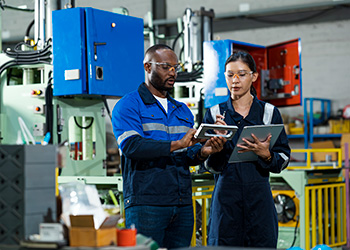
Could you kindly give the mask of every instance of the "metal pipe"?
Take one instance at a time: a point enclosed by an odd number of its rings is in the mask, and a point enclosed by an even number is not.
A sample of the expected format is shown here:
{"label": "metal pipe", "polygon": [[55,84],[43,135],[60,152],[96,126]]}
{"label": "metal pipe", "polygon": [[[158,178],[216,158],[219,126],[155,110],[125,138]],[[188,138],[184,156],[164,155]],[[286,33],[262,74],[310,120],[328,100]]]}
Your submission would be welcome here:
{"label": "metal pipe", "polygon": [[45,21],[46,17],[45,4],[45,0],[40,0],[39,7],[40,14],[39,19],[39,35],[38,46],[37,44],[38,49],[42,49],[44,47],[45,39]]}
{"label": "metal pipe", "polygon": [[155,43],[154,27],[153,24],[153,16],[151,12],[146,13],[148,14],[148,27],[150,28],[149,35],[150,42],[150,46],[153,46]]}
{"label": "metal pipe", "polygon": [[39,10],[40,0],[35,0],[34,13],[34,21],[35,19],[34,26],[34,39],[35,43],[38,41],[39,37],[39,18],[40,14]]}
{"label": "metal pipe", "polygon": [[34,38],[36,44],[37,42],[37,47],[38,49],[42,49],[44,45],[45,41],[45,0],[35,0],[34,19],[35,20],[34,27]]}
{"label": "metal pipe", "polygon": [[[79,160],[80,159],[79,152],[79,144],[81,147],[82,137],[82,130],[77,126],[77,122],[78,124],[82,124],[82,118],[81,116],[77,116],[73,117],[73,116],[69,118],[68,123],[68,139],[70,150],[71,151],[72,151],[71,147],[73,146],[71,145],[75,145],[74,155],[70,157],[75,160]],[[60,114],[61,112],[57,110]],[[58,116],[61,116],[59,113]]]}
{"label": "metal pipe", "polygon": [[187,8],[183,17],[184,29],[184,59],[185,67],[190,73],[192,70],[191,48],[190,50],[191,43],[191,21],[192,13],[191,9]]}
{"label": "metal pipe", "polygon": [[202,27],[203,23],[201,22],[202,18],[198,13],[199,12],[195,12],[195,15],[192,16],[191,21],[190,37],[190,41],[191,59],[193,64],[197,63],[202,61],[202,35]]}
{"label": "metal pipe", "polygon": [[[177,26],[178,32],[179,34],[183,32],[183,27],[182,20],[181,18],[177,18]],[[182,48],[184,44],[183,36],[181,39],[180,37],[178,41],[179,43],[180,53]],[[184,58],[181,58],[181,54],[179,54],[179,57],[180,61],[184,61]],[[173,49],[175,49],[174,47]]]}
{"label": "metal pipe", "polygon": [[46,30],[45,37],[46,41],[51,38],[52,38],[52,11],[57,10],[58,7],[57,0],[46,0]]}
{"label": "metal pipe", "polygon": [[82,125],[84,128],[82,131],[82,160],[92,160],[93,158],[93,139],[92,126],[93,118],[91,117],[83,116],[82,119]]}

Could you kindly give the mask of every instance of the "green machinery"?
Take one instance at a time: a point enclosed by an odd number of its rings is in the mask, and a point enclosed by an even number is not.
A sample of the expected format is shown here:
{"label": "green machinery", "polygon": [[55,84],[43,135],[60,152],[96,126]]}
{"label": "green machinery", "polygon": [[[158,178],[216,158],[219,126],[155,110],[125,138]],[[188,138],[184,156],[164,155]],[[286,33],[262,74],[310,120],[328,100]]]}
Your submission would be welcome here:
{"label": "green machinery", "polygon": [[[77,180],[82,181],[88,184],[114,184],[121,192],[122,188],[122,178],[119,176],[107,176],[106,161],[106,119],[109,119],[103,100],[98,98],[62,97],[52,98],[52,143],[60,146],[60,166],[62,170],[58,179],[59,183],[63,183]],[[30,133],[32,133],[36,143],[40,143],[44,140],[47,123],[47,106],[45,98],[52,69],[52,65],[39,64],[31,66],[18,66],[12,68],[12,76],[8,72],[1,75],[0,92],[0,144],[12,144],[23,143],[24,139],[19,119],[22,119]],[[2,64],[7,58],[2,53],[0,61]],[[31,79],[22,79],[28,75],[32,75]],[[31,143],[28,137],[28,142]]]}
{"label": "green machinery", "polygon": [[[104,161],[106,157],[105,147],[106,143],[106,128],[105,117],[107,114],[103,101],[100,99],[72,97],[52,98],[52,143],[66,145],[64,154],[66,160],[62,164],[62,176],[83,176],[87,175],[96,176],[106,176],[106,170],[104,166]],[[24,139],[23,133],[26,129],[22,129],[18,118],[22,119],[28,130],[33,136],[36,143],[41,143],[44,139],[48,124],[47,120],[48,106],[45,99],[49,95],[45,92],[50,91],[48,83],[52,69],[51,65],[39,65],[29,66],[20,66],[11,68],[12,73],[2,74],[1,79],[1,99],[0,103],[1,119],[0,127],[1,135],[1,144],[15,144],[22,143]],[[23,78],[30,74],[32,78],[25,80]],[[83,151],[76,147],[84,148]],[[33,143],[28,139],[27,143]],[[80,146],[84,143],[84,147]]]}
{"label": "green machinery", "polygon": [[[91,8],[72,8],[59,10],[46,10],[46,14],[52,13],[52,22],[44,25],[45,17],[39,9],[34,9],[40,17],[35,24],[35,33],[36,49],[32,46],[22,43],[17,44],[14,49],[6,50],[0,57],[0,144],[52,144],[59,145],[59,159],[60,175],[57,182],[83,181],[88,184],[107,184],[118,185],[118,189],[122,191],[121,176],[107,176],[106,127],[106,122],[110,114],[106,96],[115,98],[120,97],[134,89],[144,80],[144,71],[142,66],[144,45],[143,36],[143,19],[117,14]],[[51,25],[52,35],[44,29]],[[49,6],[38,6],[40,10]],[[130,51],[127,56],[124,51]]]}
{"label": "green machinery", "polygon": [[278,248],[288,248],[293,245],[308,250],[319,244],[325,244],[333,248],[342,246],[346,243],[345,206],[345,185],[340,167],[332,168],[334,167],[323,168],[293,169],[287,169],[278,174],[272,174],[270,178],[271,186],[279,221],[279,231]]}

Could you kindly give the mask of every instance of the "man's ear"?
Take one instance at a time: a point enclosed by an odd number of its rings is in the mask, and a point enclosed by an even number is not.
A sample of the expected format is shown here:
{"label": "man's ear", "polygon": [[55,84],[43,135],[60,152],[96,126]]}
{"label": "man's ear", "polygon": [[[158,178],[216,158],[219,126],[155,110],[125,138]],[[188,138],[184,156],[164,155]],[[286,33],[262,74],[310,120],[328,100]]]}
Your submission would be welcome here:
{"label": "man's ear", "polygon": [[144,68],[147,73],[150,73],[151,71],[151,64],[146,62],[145,64],[144,62]]}

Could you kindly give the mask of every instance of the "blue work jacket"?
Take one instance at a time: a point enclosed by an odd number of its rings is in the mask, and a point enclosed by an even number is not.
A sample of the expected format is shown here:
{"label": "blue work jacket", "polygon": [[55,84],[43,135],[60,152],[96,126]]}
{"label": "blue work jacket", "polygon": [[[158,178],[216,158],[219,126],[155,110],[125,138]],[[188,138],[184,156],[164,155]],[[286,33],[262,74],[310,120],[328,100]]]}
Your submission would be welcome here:
{"label": "blue work jacket", "polygon": [[269,172],[278,173],[288,166],[290,155],[290,148],[288,144],[288,139],[284,129],[279,136],[276,142],[270,151],[272,158],[270,162],[266,162],[259,157],[257,161],[234,163],[228,163],[231,153],[236,144],[240,134],[244,126],[248,126],[268,124],[283,124],[282,118],[277,108],[254,97],[253,102],[248,115],[244,118],[233,109],[231,99],[213,107],[207,111],[203,122],[211,124],[215,122],[215,115],[218,113],[223,114],[226,110],[225,122],[229,125],[235,125],[239,128],[233,138],[225,144],[222,151],[210,156],[207,163],[210,168],[216,171],[215,178],[215,188],[213,192],[208,229],[208,245],[219,245],[249,247],[264,247],[275,248],[277,243],[278,231],[278,224],[277,215],[271,191],[269,180]]}
{"label": "blue work jacket", "polygon": [[201,147],[200,143],[185,149],[170,152],[171,141],[180,140],[194,124],[193,114],[185,104],[175,100],[168,95],[168,111],[167,113],[161,105],[143,83],[139,86],[138,90],[125,95],[122,99],[118,101],[113,110],[112,121],[114,134],[122,153],[123,192],[125,208],[135,205],[187,205],[192,204],[191,175],[189,170],[189,166],[196,165],[200,163],[196,156]]}

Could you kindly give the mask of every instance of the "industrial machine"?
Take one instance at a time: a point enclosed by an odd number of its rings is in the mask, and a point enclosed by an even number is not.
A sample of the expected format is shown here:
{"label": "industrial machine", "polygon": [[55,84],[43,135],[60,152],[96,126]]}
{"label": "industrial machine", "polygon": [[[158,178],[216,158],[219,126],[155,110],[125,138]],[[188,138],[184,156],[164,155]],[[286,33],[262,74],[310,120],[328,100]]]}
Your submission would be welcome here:
{"label": "industrial machine", "polygon": [[[60,166],[58,182],[82,181],[88,184],[109,185],[122,190],[121,176],[107,176],[106,155],[106,120],[110,114],[106,98],[118,98],[135,89],[144,81],[143,58],[144,54],[143,19],[90,8],[75,8],[58,10],[50,9],[47,1],[36,1],[35,18],[35,36],[33,44],[24,42],[0,55],[0,145],[29,144],[41,144],[42,151],[49,150],[45,145],[52,144],[58,146],[60,154],[56,166]],[[39,233],[32,230],[23,229],[16,241],[28,236],[28,234]],[[45,25],[44,21],[52,14],[52,25]],[[3,161],[0,168],[4,169],[8,167]],[[42,172],[41,179],[48,172]],[[32,228],[40,229],[33,223]],[[6,237],[12,237],[6,231]],[[41,157],[37,154],[31,157]],[[55,200],[54,191],[52,195]]]}
{"label": "industrial machine", "polygon": [[[195,116],[195,123],[197,127],[203,118],[204,106],[204,100],[203,65],[203,41],[211,41],[213,38],[213,33],[212,29],[213,23],[213,19],[215,15],[212,9],[206,11],[203,7],[197,11],[187,8],[182,18],[182,22],[177,29],[181,31],[178,36],[179,37],[183,36],[181,41],[183,45],[180,52],[179,57],[183,65],[184,71],[178,73],[178,74],[174,91],[174,95],[175,99],[179,100],[187,104],[187,105]],[[175,50],[177,39],[174,42],[173,47]]]}
{"label": "industrial machine", "polygon": [[[104,163],[106,156],[106,133],[105,116],[110,115],[106,101],[107,97],[121,97],[126,93],[137,88],[138,84],[144,80],[143,65],[143,23],[142,19],[89,8],[73,8],[53,11],[53,36],[46,41],[43,49],[34,51],[28,51],[17,49],[13,51],[6,51],[6,56],[2,54],[2,62],[1,99],[0,107],[1,115],[1,144],[15,144],[22,141],[21,129],[18,119],[20,118],[33,136],[33,140],[26,140],[26,143],[37,143],[43,141],[46,135],[51,137],[48,142],[56,144],[67,142],[67,156],[61,176],[106,176],[106,167]],[[7,57],[17,57],[12,61]],[[51,49],[53,53],[53,60],[51,61]],[[22,45],[27,49],[31,47]]]}
{"label": "industrial machine", "polygon": [[286,169],[279,174],[272,174],[270,179],[275,205],[277,211],[279,223],[279,229],[278,248],[289,248],[293,246],[301,247],[302,249],[309,250],[318,244],[325,244],[331,247],[338,247],[346,243],[345,202],[345,184],[342,177],[341,168],[325,167],[321,169],[315,169],[304,166],[295,168],[290,170]]}
{"label": "industrial machine", "polygon": [[[137,18],[89,8],[73,8],[65,10],[58,10],[53,12],[53,67],[54,81],[53,96],[62,101],[57,112],[62,117],[57,117],[58,122],[66,119],[65,131],[60,127],[60,133],[66,133],[64,138],[69,138],[69,147],[71,167],[62,168],[62,176],[106,176],[106,167],[104,163],[106,156],[106,133],[105,116],[110,113],[106,104],[106,97],[120,97],[129,92],[136,89],[140,83],[144,81],[143,58],[143,21]],[[70,26],[68,32],[66,26]]]}

